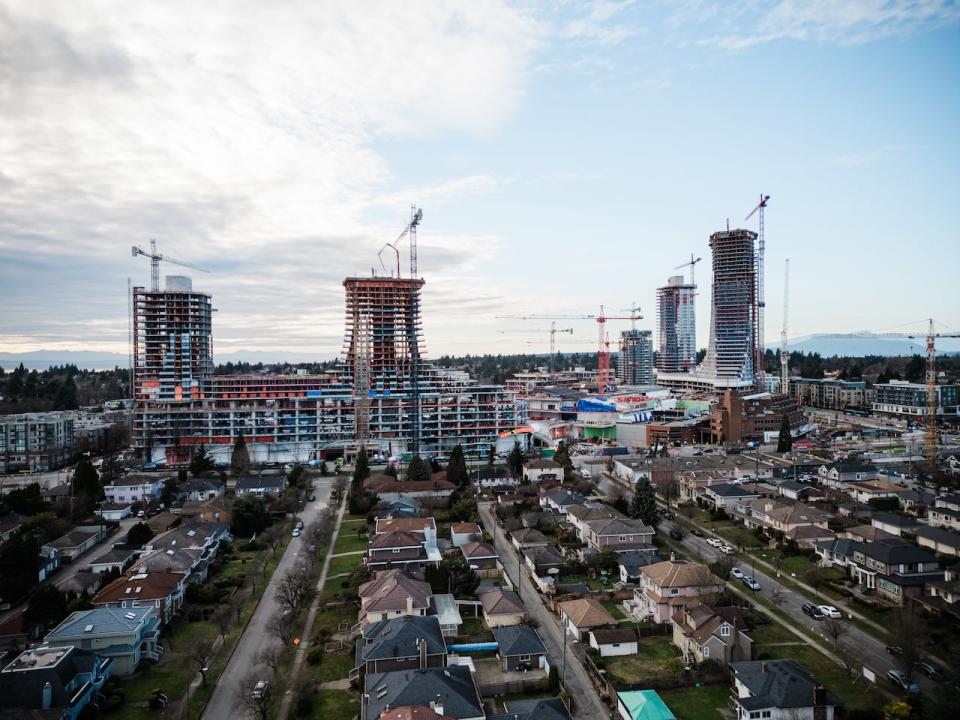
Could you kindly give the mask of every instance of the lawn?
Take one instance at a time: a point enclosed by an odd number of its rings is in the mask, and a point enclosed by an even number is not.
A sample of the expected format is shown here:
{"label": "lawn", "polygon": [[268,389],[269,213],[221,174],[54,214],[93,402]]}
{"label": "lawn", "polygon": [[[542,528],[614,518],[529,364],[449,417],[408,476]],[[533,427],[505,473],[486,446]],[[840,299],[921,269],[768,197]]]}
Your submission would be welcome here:
{"label": "lawn", "polygon": [[346,644],[343,651],[328,652],[324,653],[320,663],[312,666],[308,664],[304,666],[304,670],[308,672],[308,677],[318,683],[322,683],[347,678],[354,665],[352,645]]}
{"label": "lawn", "polygon": [[491,632],[486,626],[481,618],[477,617],[465,617],[461,625],[458,630],[458,637],[473,638],[486,637],[491,636]]}
{"label": "lawn", "polygon": [[358,536],[355,530],[356,525],[342,525],[334,547],[334,554],[359,551],[366,551],[368,547],[368,538],[366,535]]}
{"label": "lawn", "polygon": [[660,691],[659,695],[675,716],[681,720],[724,720],[719,710],[729,707],[731,691],[729,686],[725,684],[715,684],[676,690]]}
{"label": "lawn", "polygon": [[804,644],[804,641],[799,638],[788,629],[776,622],[772,622],[758,626],[748,633],[756,645],[765,645],[779,643],[788,643],[795,642],[799,644]]}
{"label": "lawn", "polygon": [[[885,699],[877,692],[865,692],[868,686],[867,682],[857,674],[858,681],[848,677],[843,667],[835,663],[808,645],[781,645],[767,648],[763,646],[757,647],[758,657],[762,652],[773,658],[793,658],[804,666],[830,691],[839,697],[844,703],[848,711],[852,709],[866,709],[879,710]],[[884,669],[879,667],[875,670],[880,671]]]}
{"label": "lawn", "polygon": [[628,684],[638,682],[645,678],[664,673],[666,663],[674,659],[679,659],[679,655],[670,638],[664,636],[641,638],[639,645],[639,651],[637,655],[620,656],[607,659],[606,674],[611,681]]}
{"label": "lawn", "polygon": [[294,716],[299,717],[315,718],[319,720],[350,720],[358,714],[360,707],[360,696],[358,692],[341,690],[318,690],[314,697],[312,714],[305,716],[296,715],[296,703],[293,704],[292,709]]}
{"label": "lawn", "polygon": [[574,576],[564,576],[557,579],[557,585],[586,584],[592,590],[602,590],[611,589],[618,580],[616,576],[610,576],[605,584],[602,579],[594,579],[581,575]]}
{"label": "lawn", "polygon": [[619,602],[610,600],[612,601],[602,601],[601,604],[617,621],[625,620],[626,616],[623,611]]}
{"label": "lawn", "polygon": [[363,564],[363,555],[357,554],[355,555],[347,555],[339,557],[332,557],[330,563],[328,570],[328,576],[351,573],[354,569]]}

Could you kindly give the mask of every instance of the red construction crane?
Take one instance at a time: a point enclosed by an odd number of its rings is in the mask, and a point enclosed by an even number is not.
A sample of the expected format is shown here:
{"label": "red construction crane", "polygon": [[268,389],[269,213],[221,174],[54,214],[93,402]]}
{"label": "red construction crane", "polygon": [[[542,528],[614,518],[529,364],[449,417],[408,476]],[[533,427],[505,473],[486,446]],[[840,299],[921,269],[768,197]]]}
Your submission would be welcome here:
{"label": "red construction crane", "polygon": [[588,314],[578,315],[518,315],[496,316],[496,319],[541,320],[595,320],[598,324],[598,394],[604,394],[610,382],[610,369],[609,342],[606,335],[605,323],[609,320],[627,320],[634,321],[643,317],[638,315],[622,316],[609,316],[605,314],[603,304],[601,306],[599,315]]}

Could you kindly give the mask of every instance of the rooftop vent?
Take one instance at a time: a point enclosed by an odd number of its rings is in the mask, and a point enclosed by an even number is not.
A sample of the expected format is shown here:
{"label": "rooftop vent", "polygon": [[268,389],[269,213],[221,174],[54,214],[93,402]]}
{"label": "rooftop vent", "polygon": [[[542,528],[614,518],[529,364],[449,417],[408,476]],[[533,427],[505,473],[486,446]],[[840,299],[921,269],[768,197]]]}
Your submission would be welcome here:
{"label": "rooftop vent", "polygon": [[126,614],[125,612],[125,618],[131,620],[136,619],[136,614],[131,612],[127,612]]}

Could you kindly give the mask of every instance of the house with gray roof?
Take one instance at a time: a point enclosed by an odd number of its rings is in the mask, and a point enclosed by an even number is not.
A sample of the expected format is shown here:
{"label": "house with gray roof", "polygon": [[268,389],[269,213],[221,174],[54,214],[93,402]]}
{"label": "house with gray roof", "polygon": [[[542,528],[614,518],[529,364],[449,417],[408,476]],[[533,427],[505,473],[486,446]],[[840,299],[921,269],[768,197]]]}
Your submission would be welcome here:
{"label": "house with gray roof", "polygon": [[605,549],[610,549],[616,552],[637,551],[643,551],[652,554],[656,551],[652,542],[656,530],[651,526],[645,525],[641,520],[622,517],[593,520],[584,523],[585,530],[583,540],[595,551],[600,552]]}
{"label": "house with gray roof", "polygon": [[[112,672],[114,663],[112,659],[73,646],[53,647],[43,645],[26,650],[0,671],[0,717],[74,720],[88,704],[95,699]],[[22,714],[15,714],[14,710],[21,710]]]}
{"label": "house with gray roof", "polygon": [[542,640],[535,629],[526,625],[515,625],[493,628],[493,635],[498,645],[497,656],[500,661],[502,670],[508,672],[523,669],[539,669],[549,672],[550,667],[547,658],[546,650]]}
{"label": "house with gray roof", "polygon": [[729,514],[733,514],[736,504],[741,501],[748,501],[760,498],[760,492],[746,489],[741,484],[722,483],[705,487],[702,491],[701,496],[705,502],[717,510],[723,510]]}
{"label": "house with gray roof", "polygon": [[918,525],[914,531],[918,545],[937,554],[956,556],[960,555],[960,534],[940,528],[923,525]]}
{"label": "house with gray roof", "polygon": [[119,676],[132,675],[142,660],[159,661],[164,649],[159,645],[160,620],[154,606],[125,608],[102,607],[72,613],[46,636],[44,643],[51,647],[74,646],[114,660],[113,673]]}
{"label": "house with gray roof", "polygon": [[370,673],[366,675],[365,692],[361,709],[361,720],[379,720],[381,714],[387,707],[424,706],[431,708],[438,715],[464,720],[485,720],[485,713],[473,675],[468,667],[455,665],[446,667],[430,667],[390,672]]}
{"label": "house with gray roof", "polygon": [[551,544],[551,539],[535,528],[522,528],[510,533],[511,538],[511,542],[518,551],[522,551],[528,548],[537,547],[545,547]]}
{"label": "house with gray roof", "polygon": [[792,659],[778,660],[734,662],[730,666],[733,671],[736,709],[736,717],[743,719],[756,718],[769,718],[773,720],[791,720],[795,718],[805,720],[833,720],[835,712],[841,701],[818,682],[806,668]]}
{"label": "house with gray roof", "polygon": [[620,581],[627,584],[640,584],[641,569],[645,566],[658,562],[660,559],[655,552],[651,552],[645,550],[630,550],[623,552],[619,552],[617,558],[620,575]]}
{"label": "house with gray roof", "polygon": [[897,605],[905,606],[908,597],[920,596],[926,583],[943,580],[943,572],[936,557],[928,551],[896,538],[865,543],[853,542],[853,556],[850,568],[851,577],[864,589],[876,590],[879,596]]}
{"label": "house with gray roof", "polygon": [[507,714],[503,715],[489,715],[486,720],[570,720],[571,716],[569,711],[560,697],[548,698],[511,700],[503,704]]}
{"label": "house with gray roof", "polygon": [[555,511],[562,515],[566,515],[568,508],[585,504],[588,498],[580,494],[563,489],[556,489],[541,496],[540,501],[541,507]]}
{"label": "house with gray roof", "polygon": [[446,664],[447,651],[439,620],[436,616],[402,616],[397,618],[369,623],[362,628],[362,633],[357,642],[355,654],[355,669],[364,668],[367,674],[419,668],[440,667]]}
{"label": "house with gray roof", "polygon": [[243,477],[237,479],[235,487],[235,493],[238,498],[244,495],[252,495],[258,497],[278,497],[282,494],[286,487],[287,483],[285,474],[257,477]]}

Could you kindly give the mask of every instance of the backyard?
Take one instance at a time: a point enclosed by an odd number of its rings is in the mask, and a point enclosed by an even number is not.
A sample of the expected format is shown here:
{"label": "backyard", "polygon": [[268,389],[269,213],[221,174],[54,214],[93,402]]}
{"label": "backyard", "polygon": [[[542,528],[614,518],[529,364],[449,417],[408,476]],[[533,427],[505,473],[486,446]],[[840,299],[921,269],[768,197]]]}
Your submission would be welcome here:
{"label": "backyard", "polygon": [[716,684],[658,692],[664,702],[677,718],[684,720],[723,720],[724,716],[719,710],[728,708],[730,704],[731,690],[730,686],[726,684]]}
{"label": "backyard", "polygon": [[359,522],[349,521],[345,518],[338,533],[334,548],[334,554],[359,551],[366,551],[368,546],[368,537],[366,534],[358,535],[358,529],[366,530],[365,520]]}
{"label": "backyard", "polygon": [[647,678],[669,672],[671,665],[675,665],[678,671],[682,670],[683,664],[679,660],[678,652],[668,636],[640,638],[638,654],[634,655],[619,656],[611,658],[606,658],[606,676],[610,681],[615,683],[632,684],[640,682]]}

